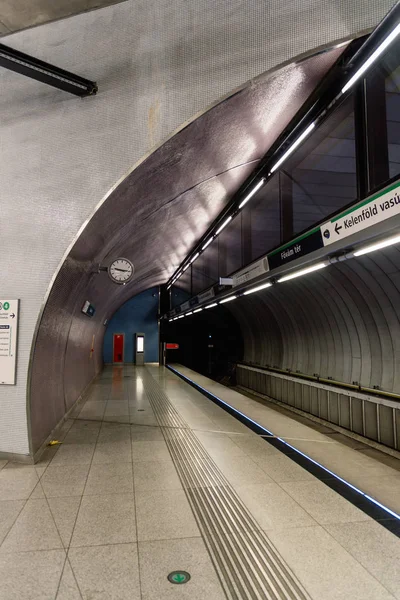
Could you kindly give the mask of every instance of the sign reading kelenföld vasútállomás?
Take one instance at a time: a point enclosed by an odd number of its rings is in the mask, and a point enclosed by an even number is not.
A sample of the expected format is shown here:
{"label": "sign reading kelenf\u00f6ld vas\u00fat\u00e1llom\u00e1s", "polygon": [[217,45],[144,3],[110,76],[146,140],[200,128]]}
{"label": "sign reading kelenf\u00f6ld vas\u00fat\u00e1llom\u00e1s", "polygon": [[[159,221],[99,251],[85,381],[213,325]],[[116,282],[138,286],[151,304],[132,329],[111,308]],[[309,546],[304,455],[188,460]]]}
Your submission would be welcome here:
{"label": "sign reading kelenf\u00f6ld vas\u00fat\u00e1llom\u00e1s", "polygon": [[398,182],[382,192],[371,197],[357,206],[351,208],[321,226],[321,232],[323,240],[325,246],[329,245],[380,222],[400,214],[400,183]]}

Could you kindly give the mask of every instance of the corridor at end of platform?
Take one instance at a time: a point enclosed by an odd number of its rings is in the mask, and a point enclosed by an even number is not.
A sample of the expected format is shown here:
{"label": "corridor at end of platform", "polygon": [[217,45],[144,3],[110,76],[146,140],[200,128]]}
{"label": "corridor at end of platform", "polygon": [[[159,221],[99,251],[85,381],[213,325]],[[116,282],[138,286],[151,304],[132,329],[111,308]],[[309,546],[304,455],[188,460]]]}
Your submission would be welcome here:
{"label": "corridor at end of platform", "polygon": [[[358,487],[375,486],[370,495],[376,491],[377,481],[391,514],[374,518],[334,490],[330,484],[297,463],[290,452],[283,453],[267,435],[262,437],[170,370],[150,365],[143,367],[106,367],[58,433],[59,446],[48,447],[35,467],[0,461],[0,600],[33,600],[208,599],[252,599],[379,600],[400,599],[400,543],[396,526],[396,491],[400,485],[400,471],[395,458],[380,460],[378,453],[363,452],[360,445],[333,435],[326,427],[304,422],[271,406],[223,386],[182,367],[175,367],[182,375],[290,443],[333,470],[344,469],[348,478],[355,478],[358,464]],[[183,584],[170,583],[167,576],[174,571],[189,573],[190,579]]]}

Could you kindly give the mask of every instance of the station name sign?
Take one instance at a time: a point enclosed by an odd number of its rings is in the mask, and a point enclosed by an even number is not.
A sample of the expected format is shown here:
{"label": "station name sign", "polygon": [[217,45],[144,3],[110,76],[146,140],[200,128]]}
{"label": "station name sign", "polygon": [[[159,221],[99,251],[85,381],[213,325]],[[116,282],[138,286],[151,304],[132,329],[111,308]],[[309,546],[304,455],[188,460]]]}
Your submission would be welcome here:
{"label": "station name sign", "polygon": [[312,231],[279,248],[268,255],[268,261],[271,270],[279,267],[321,248],[324,246],[320,230],[319,228]]}

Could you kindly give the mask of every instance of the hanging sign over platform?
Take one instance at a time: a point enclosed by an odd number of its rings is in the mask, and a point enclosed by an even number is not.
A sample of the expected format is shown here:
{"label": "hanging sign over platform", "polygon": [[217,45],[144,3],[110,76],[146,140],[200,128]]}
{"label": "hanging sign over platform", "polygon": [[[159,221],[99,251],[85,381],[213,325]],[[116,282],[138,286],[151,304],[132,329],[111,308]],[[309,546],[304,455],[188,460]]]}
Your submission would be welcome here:
{"label": "hanging sign over platform", "polygon": [[19,300],[0,299],[0,384],[11,385],[15,385],[16,362],[17,340],[19,309]]}
{"label": "hanging sign over platform", "polygon": [[166,349],[169,350],[174,350],[179,349],[179,344],[175,343],[166,343]]}
{"label": "hanging sign over platform", "polygon": [[376,194],[364,201],[340,214],[320,227],[324,245],[326,246],[343,239],[355,233],[363,230],[373,225],[386,220],[396,215],[400,214],[400,183],[396,182],[384,191]]}

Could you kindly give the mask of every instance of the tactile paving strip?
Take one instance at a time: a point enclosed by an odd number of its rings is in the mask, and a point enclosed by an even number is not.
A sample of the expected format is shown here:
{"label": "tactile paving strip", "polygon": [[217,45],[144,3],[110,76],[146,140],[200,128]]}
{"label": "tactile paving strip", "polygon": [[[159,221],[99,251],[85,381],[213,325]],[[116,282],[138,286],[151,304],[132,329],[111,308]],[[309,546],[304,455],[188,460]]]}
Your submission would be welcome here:
{"label": "tactile paving strip", "polygon": [[273,545],[254,519],[200,442],[179,414],[151,374],[147,370],[143,372],[144,387],[161,429],[211,557],[227,597],[232,600],[253,599],[281,600],[285,599],[302,600],[309,600],[309,595],[282,559]]}

